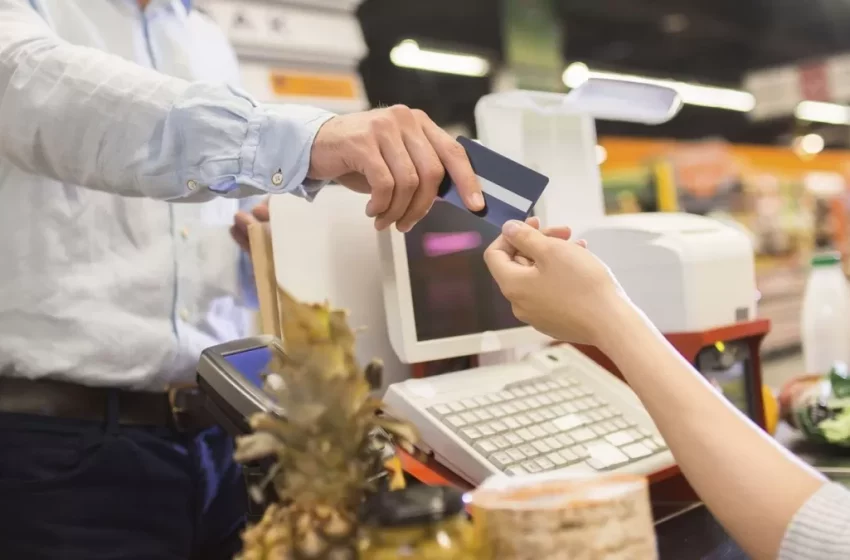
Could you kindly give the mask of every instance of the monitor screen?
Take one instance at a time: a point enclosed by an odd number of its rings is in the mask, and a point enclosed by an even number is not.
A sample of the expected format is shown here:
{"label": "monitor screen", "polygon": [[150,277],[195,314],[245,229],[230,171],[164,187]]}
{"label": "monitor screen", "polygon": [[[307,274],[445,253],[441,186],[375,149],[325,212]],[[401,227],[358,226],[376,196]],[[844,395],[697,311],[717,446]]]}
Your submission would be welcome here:
{"label": "monitor screen", "polygon": [[507,329],[524,326],[513,314],[509,303],[503,296],[484,263],[483,252],[499,234],[499,229],[466,211],[444,202],[437,201],[432,209],[405,237],[416,331],[418,341],[426,341]]}
{"label": "monitor screen", "polygon": [[238,372],[251,383],[262,390],[263,384],[263,380],[262,375],[266,370],[272,358],[272,352],[267,346],[260,347],[224,355],[224,359]]}

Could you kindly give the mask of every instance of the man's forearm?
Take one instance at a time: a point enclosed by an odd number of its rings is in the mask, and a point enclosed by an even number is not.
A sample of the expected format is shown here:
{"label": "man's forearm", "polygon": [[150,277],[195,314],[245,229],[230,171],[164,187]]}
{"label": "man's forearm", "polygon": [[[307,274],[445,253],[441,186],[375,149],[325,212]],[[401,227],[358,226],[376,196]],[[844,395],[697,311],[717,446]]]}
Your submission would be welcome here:
{"label": "man's forearm", "polygon": [[824,481],[819,475],[790,455],[716,392],[710,385],[648,322],[641,314],[630,307],[623,306],[610,321],[601,349],[613,360],[642,401],[666,440],[685,476],[703,500],[742,547],[754,558],[775,558],[785,531],[793,516]]}
{"label": "man's forearm", "polygon": [[0,156],[26,171],[68,183],[129,196],[144,196],[169,200],[205,200],[219,195],[234,196],[264,192],[278,193],[296,191],[306,176],[314,134],[330,114],[316,109],[295,106],[259,107],[247,96],[224,85],[193,83],[164,75],[94,49],[72,45],[58,38],[26,1],[0,0],[0,124]]}

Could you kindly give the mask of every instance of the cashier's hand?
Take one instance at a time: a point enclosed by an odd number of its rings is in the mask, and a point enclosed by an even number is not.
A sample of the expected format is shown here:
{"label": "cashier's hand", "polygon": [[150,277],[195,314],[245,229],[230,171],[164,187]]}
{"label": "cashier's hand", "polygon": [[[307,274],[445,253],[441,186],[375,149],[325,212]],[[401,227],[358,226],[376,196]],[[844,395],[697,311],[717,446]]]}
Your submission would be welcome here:
{"label": "cashier's hand", "polygon": [[250,212],[240,211],[235,214],[234,218],[234,222],[230,230],[231,235],[243,251],[250,254],[248,231],[249,226],[254,223],[269,221],[269,197],[266,197],[263,201],[254,207]]}
{"label": "cashier's hand", "polygon": [[571,233],[569,228],[558,228],[542,232],[537,229],[538,221],[531,220],[525,224],[514,221],[506,223],[502,233],[485,252],[485,261],[502,292],[512,305],[513,312],[519,320],[560,341],[598,345],[608,322],[631,310],[631,305],[607,266],[588,250],[585,243],[570,241]]}
{"label": "cashier's hand", "polygon": [[384,108],[332,118],[320,128],[313,144],[308,178],[320,180],[335,180],[354,191],[372,195],[366,207],[367,216],[374,218],[377,229],[383,229],[395,223],[400,231],[408,231],[430,210],[446,171],[453,178],[467,206],[472,210],[480,210],[485,206],[477,178],[461,145],[432,121],[424,112],[398,105],[390,108]]}

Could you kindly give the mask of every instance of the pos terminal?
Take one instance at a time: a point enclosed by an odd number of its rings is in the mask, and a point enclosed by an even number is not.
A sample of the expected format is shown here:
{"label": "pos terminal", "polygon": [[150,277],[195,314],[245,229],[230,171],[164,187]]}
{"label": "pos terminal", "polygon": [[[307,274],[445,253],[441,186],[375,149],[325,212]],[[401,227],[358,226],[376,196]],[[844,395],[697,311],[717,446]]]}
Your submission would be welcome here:
{"label": "pos terminal", "polygon": [[[203,351],[197,367],[197,381],[203,395],[202,401],[205,409],[231,436],[237,437],[251,432],[249,421],[254,414],[268,412],[284,415],[283,411],[263,389],[263,375],[272,357],[269,345],[273,339],[269,336],[258,336],[230,342],[212,347]],[[271,466],[271,460],[266,460],[243,466],[247,489],[255,486],[264,479]],[[266,506],[249,499],[249,520],[254,522],[261,519]],[[274,497],[268,493],[265,502]]]}

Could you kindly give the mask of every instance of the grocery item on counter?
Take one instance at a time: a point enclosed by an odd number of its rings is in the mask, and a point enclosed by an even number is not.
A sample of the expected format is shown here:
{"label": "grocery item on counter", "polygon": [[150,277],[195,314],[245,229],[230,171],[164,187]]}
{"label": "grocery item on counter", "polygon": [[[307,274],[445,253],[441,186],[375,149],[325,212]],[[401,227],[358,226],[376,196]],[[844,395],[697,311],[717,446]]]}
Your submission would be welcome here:
{"label": "grocery item on counter", "polygon": [[802,433],[806,439],[850,448],[850,376],[846,365],[838,364],[826,375],[809,375],[791,379],[782,389],[779,399],[782,419]]}
{"label": "grocery item on counter", "polygon": [[503,560],[553,560],[565,558],[576,560],[605,558],[609,560],[657,560],[657,549],[647,481],[644,477],[620,474],[603,475],[556,473],[515,477],[499,475],[489,479],[470,495],[474,524],[482,546],[483,558]]}
{"label": "grocery item on counter", "polygon": [[419,560],[477,560],[480,556],[480,551],[472,525],[466,514],[464,494],[453,488],[418,485],[394,492],[383,492],[370,496],[364,507],[362,515],[364,534],[360,554],[361,560],[395,560],[409,558]]}
{"label": "grocery item on counter", "polygon": [[801,334],[806,373],[826,375],[836,364],[850,362],[850,289],[841,265],[840,253],[835,252],[817,254],[811,260],[811,269],[805,289],[801,322]]}

